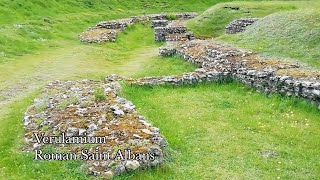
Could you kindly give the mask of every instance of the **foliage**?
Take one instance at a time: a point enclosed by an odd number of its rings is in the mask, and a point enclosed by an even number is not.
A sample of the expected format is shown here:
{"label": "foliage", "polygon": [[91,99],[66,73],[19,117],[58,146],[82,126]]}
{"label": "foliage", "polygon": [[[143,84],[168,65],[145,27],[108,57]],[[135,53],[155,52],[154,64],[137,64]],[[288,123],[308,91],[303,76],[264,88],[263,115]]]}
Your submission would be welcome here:
{"label": "foliage", "polygon": [[99,101],[98,102],[102,101],[106,99],[106,94],[105,96],[104,89],[102,88],[96,88],[94,92],[95,101]]}
{"label": "foliage", "polygon": [[175,14],[168,14],[167,16],[168,20],[176,20],[177,18]]}

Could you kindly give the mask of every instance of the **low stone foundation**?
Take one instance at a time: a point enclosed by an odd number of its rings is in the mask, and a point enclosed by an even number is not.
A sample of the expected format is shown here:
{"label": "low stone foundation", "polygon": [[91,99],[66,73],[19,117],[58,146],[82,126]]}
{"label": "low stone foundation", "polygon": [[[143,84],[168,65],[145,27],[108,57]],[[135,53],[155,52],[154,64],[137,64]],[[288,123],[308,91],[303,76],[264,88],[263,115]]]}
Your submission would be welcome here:
{"label": "low stone foundation", "polygon": [[[304,67],[298,64],[287,61],[270,59],[263,58],[252,52],[235,48],[231,46],[212,41],[198,40],[194,40],[192,41],[176,43],[171,43],[166,46],[159,49],[160,55],[166,56],[177,55],[189,62],[199,65],[201,68],[192,73],[188,73],[178,76],[151,77],[134,80],[129,80],[130,83],[142,85],[169,84],[188,84],[191,82],[200,82],[204,80],[212,81],[232,78],[242,82],[263,92],[268,93],[278,93],[290,96],[302,97],[307,99],[320,105],[320,71]],[[206,75],[210,75],[209,79]]]}
{"label": "low stone foundation", "polygon": [[177,20],[170,23],[166,26],[164,27],[156,27],[155,30],[155,41],[159,41],[157,42],[164,41],[187,41],[195,39],[195,36],[190,32],[189,32],[184,23],[186,22],[184,21]]}
{"label": "low stone foundation", "polygon": [[[138,78],[138,79],[125,78],[117,75],[106,76],[105,82],[88,81],[90,80],[61,82],[57,81],[48,85],[42,97],[35,100],[25,113],[24,119],[26,150],[38,152],[42,149],[51,146],[60,151],[80,154],[84,151],[98,154],[110,151],[110,157],[102,160],[88,159],[83,167],[91,174],[98,175],[108,179],[125,172],[161,164],[164,162],[164,149],[167,143],[161,134],[159,129],[147,122],[143,116],[139,115],[133,103],[121,97],[117,93],[121,87],[118,81],[124,81],[130,84],[154,86],[167,84],[176,85],[192,84],[206,81],[221,82],[233,79],[240,81],[265,93],[278,93],[290,96],[302,97],[315,103],[320,106],[320,72],[288,61],[269,59],[263,58],[252,52],[209,40],[196,40],[192,33],[185,27],[184,20],[195,17],[195,13],[179,13],[175,15],[179,20],[170,21],[168,14],[158,14],[143,16],[136,16],[124,19],[101,22],[80,35],[80,40],[84,42],[96,42],[115,41],[118,33],[124,30],[129,26],[139,22],[147,22],[152,21],[152,26],[155,30],[155,41],[167,41],[167,45],[159,49],[159,54],[163,56],[171,56],[176,55],[191,63],[196,64],[200,67],[193,72],[184,73],[180,75]],[[48,143],[48,138],[45,142],[38,142],[35,133],[41,136],[56,137],[64,135],[71,138],[100,137],[106,137],[106,142],[99,144],[78,144]],[[242,19],[231,24],[227,29],[228,33],[239,32],[243,31],[245,27],[258,19]],[[135,159],[126,157],[122,159],[113,158],[119,150],[125,154],[126,150],[130,150],[129,154],[134,154]],[[148,158],[135,158],[141,156]]]}
{"label": "low stone foundation", "polygon": [[256,18],[240,18],[242,19],[235,20],[230,23],[226,28],[226,34],[233,34],[245,31],[246,27],[250,25],[251,25],[258,20],[260,19]]}
{"label": "low stone foundation", "polygon": [[[152,26],[153,28],[164,27],[168,25],[171,20],[170,21],[170,16],[174,15],[177,20],[184,20],[188,19],[193,18],[198,14],[194,13],[175,13],[173,14],[154,14],[142,16],[133,16],[129,18],[119,19],[117,20],[105,21],[97,23],[95,26],[91,27],[86,31],[80,34],[79,37],[80,41],[84,42],[95,43],[100,43],[108,41],[115,41],[118,33],[125,30],[128,26],[133,25],[140,22],[148,22],[152,21]],[[173,38],[179,39],[179,37],[175,36]]]}
{"label": "low stone foundation", "polygon": [[152,28],[163,27],[167,26],[169,23],[169,21],[167,20],[153,20],[152,23],[152,27],[151,25]]}
{"label": "low stone foundation", "polygon": [[[143,16],[137,16],[125,19],[98,23],[96,28],[117,28],[118,32],[124,29],[129,25],[137,22],[153,20],[152,25],[155,30],[155,41],[167,41],[168,45],[159,49],[159,54],[163,56],[168,56],[177,55],[192,63],[198,64],[201,67],[195,72],[187,73],[177,76],[149,77],[135,80],[129,79],[128,82],[142,85],[145,84],[149,85],[160,84],[188,84],[194,82],[221,80],[231,78],[238,80],[244,83],[267,93],[277,92],[291,96],[299,96],[320,104],[320,98],[319,79],[320,75],[319,71],[306,68],[294,63],[281,60],[273,60],[262,58],[251,52],[239,49],[226,45],[211,41],[196,40],[192,33],[186,28],[184,20],[195,17],[195,13],[174,14],[179,20],[169,21],[169,15],[163,14],[158,14]],[[226,29],[226,33],[233,33],[242,32],[248,26],[258,20],[257,18],[242,18],[231,22]],[[114,41],[116,33],[109,33],[98,30],[99,39]],[[97,31],[94,27],[92,31]]]}
{"label": "low stone foundation", "polygon": [[[82,81],[54,82],[48,85],[42,97],[35,99],[33,104],[27,110],[24,118],[26,150],[34,152],[34,159],[47,161],[52,160],[79,160],[85,162],[82,168],[90,174],[108,179],[126,172],[147,167],[161,165],[164,161],[164,153],[163,151],[167,144],[166,140],[162,136],[159,129],[147,122],[146,119],[137,112],[133,103],[117,95],[117,91],[121,88],[118,82],[109,81],[104,83],[95,81],[84,80]],[[47,150],[48,147],[54,148],[54,151]]]}
{"label": "low stone foundation", "polygon": [[[80,40],[83,42],[96,43],[100,43],[108,41],[115,42],[116,40],[117,34],[122,30],[120,29],[108,29],[104,28],[94,27],[87,31],[82,33],[80,36],[81,36]],[[98,37],[100,38],[97,38]]]}
{"label": "low stone foundation", "polygon": [[229,80],[228,73],[216,72],[218,71],[212,70],[207,70],[202,68],[198,68],[195,72],[185,73],[180,75],[170,76],[149,77],[142,78],[136,79],[125,79],[125,81],[129,84],[146,85],[150,86],[159,85],[164,85],[168,84],[175,85],[182,85],[193,84],[207,81],[210,82],[221,82]]}

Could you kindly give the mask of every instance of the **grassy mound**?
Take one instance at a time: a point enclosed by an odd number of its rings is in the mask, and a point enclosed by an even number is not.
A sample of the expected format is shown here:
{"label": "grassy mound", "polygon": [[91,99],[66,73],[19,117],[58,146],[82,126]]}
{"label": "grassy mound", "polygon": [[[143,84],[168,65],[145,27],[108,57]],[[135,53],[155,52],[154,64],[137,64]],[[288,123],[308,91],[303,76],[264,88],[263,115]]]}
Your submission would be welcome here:
{"label": "grassy mound", "polygon": [[[217,37],[218,40],[226,41],[230,43],[262,53],[284,57],[294,58],[306,63],[315,67],[320,67],[320,63],[319,58],[320,54],[320,13],[319,15],[320,5],[315,1],[310,1],[307,3],[301,1],[289,2],[279,1],[277,2],[240,2],[222,3],[212,7],[196,18],[189,21],[187,26],[199,37]],[[241,18],[242,17],[258,17],[262,19],[253,25],[248,27],[245,32],[233,35],[225,35],[225,27],[233,20]]]}
{"label": "grassy mound", "polygon": [[263,17],[270,14],[277,12],[292,10],[298,8],[296,3],[283,2],[232,2],[230,3],[222,3],[212,7],[207,10],[202,14],[194,19],[188,21],[188,26],[196,36],[201,37],[216,37],[224,34],[226,26],[232,21],[239,18],[244,17]]}
{"label": "grassy mound", "polygon": [[242,47],[248,48],[261,53],[265,53],[293,58],[314,66],[320,68],[320,12],[316,10],[311,10],[307,11],[301,10],[290,12],[275,14],[266,17],[251,26],[243,33],[232,35],[225,35],[217,39],[223,40]]}

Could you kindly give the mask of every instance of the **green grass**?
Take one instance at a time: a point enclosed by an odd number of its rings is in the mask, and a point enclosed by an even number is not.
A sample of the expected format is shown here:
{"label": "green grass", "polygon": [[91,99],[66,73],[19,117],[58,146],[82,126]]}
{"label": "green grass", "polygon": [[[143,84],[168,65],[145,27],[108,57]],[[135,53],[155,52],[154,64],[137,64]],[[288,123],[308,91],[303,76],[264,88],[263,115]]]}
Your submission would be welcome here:
{"label": "green grass", "polygon": [[[55,161],[51,162],[47,161],[33,161],[33,153],[22,152],[23,137],[24,131],[22,121],[24,113],[28,105],[30,105],[34,98],[39,94],[39,90],[26,98],[14,103],[9,106],[8,115],[1,117],[0,122],[1,129],[0,134],[0,179],[73,179],[77,176],[77,179],[86,179],[89,177],[83,173],[80,169],[80,162],[73,161],[65,162]],[[71,172],[70,169],[74,169]]]}
{"label": "green grass", "polygon": [[0,63],[13,60],[15,57],[36,52],[44,48],[59,46],[61,40],[76,41],[78,41],[77,36],[84,30],[100,21],[127,17],[133,15],[138,15],[150,13],[169,12],[202,11],[209,7],[223,0],[203,0],[199,1],[195,0],[189,0],[188,3],[182,0],[175,1],[171,0],[160,0],[151,2],[138,0],[123,1],[113,0],[101,0],[97,1],[85,0],[54,0],[46,2],[39,0],[28,1],[18,0],[2,0],[0,3]]}
{"label": "green grass", "polygon": [[178,75],[182,73],[180,72],[193,72],[197,67],[198,66],[189,63],[176,56],[170,57],[165,57],[159,56],[154,58],[145,64],[143,69],[139,72],[135,73],[137,74],[132,77],[137,78],[139,78],[152,75],[153,76],[174,75]]}
{"label": "green grass", "polygon": [[15,97],[31,92],[37,88],[42,87],[50,81],[57,80],[71,80],[88,78],[89,79],[102,79],[108,74],[116,73],[127,77],[151,75],[159,75],[180,74],[180,73],[193,70],[194,66],[176,58],[164,58],[158,56],[158,48],[162,44],[154,43],[153,31],[149,26],[149,24],[145,25],[140,24],[129,28],[126,32],[119,35],[116,43],[96,44],[85,44],[78,42],[61,41],[60,43],[64,48],[57,47],[42,51],[34,55],[26,55],[9,62],[0,64],[0,95],[1,99],[0,104],[9,102]]}
{"label": "green grass", "polygon": [[251,49],[259,53],[267,53],[276,56],[293,58],[317,68],[320,68],[320,12],[320,8],[317,10],[308,9],[308,11],[300,10],[289,12],[269,15],[250,27],[243,33],[235,35],[225,35],[218,38],[220,40],[229,42],[238,46]]}
{"label": "green grass", "polygon": [[[1,0],[0,5],[0,166],[0,179],[95,179],[80,170],[81,162],[45,162],[33,161],[33,154],[22,152],[23,136],[24,132],[22,121],[25,110],[40,93],[45,84],[52,80],[101,79],[107,74],[114,73],[129,77],[178,74],[194,70],[196,67],[176,57],[159,57],[157,49],[163,44],[154,42],[152,29],[149,24],[132,26],[120,35],[115,43],[97,44],[86,44],[78,42],[77,35],[88,27],[102,20],[113,19],[148,13],[165,12],[202,11],[222,0],[198,1],[194,0],[184,1],[161,0],[153,1],[120,1],[59,0],[49,1],[45,3],[39,0],[28,1],[16,0]],[[210,179],[214,178],[225,179],[277,179],[315,179],[320,176],[319,153],[319,111],[308,103],[294,99],[275,96],[268,98],[236,83],[227,84],[204,84],[182,87],[124,87],[123,94],[135,103],[143,115],[147,116],[154,125],[161,128],[162,132],[169,141],[168,162],[162,167],[124,175],[115,179]],[[221,40],[252,48],[257,41],[249,40],[249,35],[220,36],[224,27],[224,23],[243,14],[228,14],[221,16],[222,10],[213,8],[204,13],[216,12],[221,15],[215,17],[222,21],[203,21],[203,36],[218,36]],[[309,6],[305,3],[294,2],[286,3],[282,2],[262,3],[262,9],[253,3],[236,2],[247,7],[254,14],[265,16],[271,13],[283,11],[288,16],[287,11]],[[305,38],[304,44],[312,41],[314,46],[289,46],[296,49],[296,55],[302,52],[301,48],[310,48],[312,52],[304,55],[312,60],[317,54],[313,53],[318,47],[318,36],[299,36],[298,40]],[[281,154],[277,159],[264,159],[256,152],[260,149],[271,149]],[[268,47],[263,44],[272,43],[268,36],[261,35],[264,39],[259,46],[264,47],[258,52],[267,52]],[[316,13],[312,23],[303,22],[298,26],[318,27]],[[288,33],[292,36],[301,30],[292,31],[288,25]],[[279,25],[284,21],[276,14],[265,18],[280,18]],[[301,17],[299,10],[298,18],[309,18],[308,11]],[[282,50],[286,56],[286,44],[281,44]],[[212,35],[211,27],[216,34]],[[258,33],[251,36],[260,36]],[[211,24],[210,29],[205,29]],[[22,24],[21,28],[16,24]]]}
{"label": "green grass", "polygon": [[[319,118],[320,112],[314,107],[303,101],[291,98],[282,98],[276,95],[268,98],[237,83],[227,84],[202,84],[193,86],[175,87],[146,87],[126,86],[123,93],[128,99],[132,100],[142,114],[146,116],[153,124],[159,128],[168,141],[170,157],[168,162],[162,167],[148,171],[142,171],[120,177],[115,179],[278,179],[315,179],[320,176],[319,150],[320,138],[318,131],[320,124]],[[275,158],[265,158],[258,154],[258,150],[274,150],[280,155]]]}
{"label": "green grass", "polygon": [[[316,179],[320,174],[319,154],[320,136],[318,132],[320,125],[319,118],[320,112],[314,107],[303,101],[291,98],[283,98],[276,96],[268,98],[237,83],[227,84],[201,84],[193,86],[177,87],[146,87],[126,86],[122,94],[133,101],[143,115],[156,126],[160,128],[162,133],[169,142],[168,159],[165,165],[154,169],[150,169],[120,176],[114,179],[210,179],[214,178],[225,179],[231,178],[236,179],[278,179]],[[22,120],[24,111],[34,98],[40,95],[38,91],[28,97],[10,105],[8,115],[1,117],[0,122],[1,129],[0,134],[0,179],[90,179],[94,177],[87,176],[79,169],[81,164],[77,162],[47,162],[33,161],[32,153],[24,153],[20,150],[23,139],[23,129]],[[280,154],[277,158],[264,158],[258,154],[258,150],[273,150]]]}
{"label": "green grass", "polygon": [[[221,3],[214,6],[210,8],[196,18],[189,20],[188,26],[196,36],[205,37],[217,37],[225,33],[225,27],[232,21],[244,17],[263,17],[270,14],[283,11],[287,11],[297,9],[298,7],[296,3],[280,1],[275,2],[235,2]],[[223,7],[239,7],[239,10],[235,10]]]}
{"label": "green grass", "polygon": [[2,0],[0,3],[0,18],[1,20],[0,24],[4,24],[15,23],[24,21],[32,19],[36,19],[43,20],[43,18],[53,18],[61,16],[64,16],[64,14],[76,14],[80,12],[86,13],[90,13],[108,11],[108,14],[129,14],[133,12],[142,14],[149,12],[170,12],[174,11],[183,12],[192,10],[193,11],[200,11],[204,10],[211,5],[221,2],[221,0],[206,0],[208,1],[200,0],[201,1],[194,0],[190,0],[186,3],[185,1],[181,0],[174,1],[172,0],[160,0],[154,1],[132,0],[128,1],[128,0],[119,2],[118,0],[62,0],[53,0],[48,2],[44,2],[40,0],[35,0],[26,2],[22,0]]}
{"label": "green grass", "polygon": [[97,88],[96,90],[95,88],[94,94],[95,100],[99,102],[100,101],[102,101],[106,99],[106,94],[105,96],[104,89],[102,88]]}
{"label": "green grass", "polygon": [[[279,1],[275,2],[236,2],[222,3],[212,7],[196,18],[189,21],[188,26],[198,37],[216,38],[216,40],[223,41],[245,48],[253,50],[259,53],[264,53],[268,55],[284,58],[292,58],[317,68],[320,68],[320,33],[320,21],[319,17],[320,5],[317,1]],[[258,17],[262,19],[253,25],[248,27],[246,32],[233,35],[225,35],[225,27],[232,21],[243,17]],[[225,6],[240,7],[239,10],[226,9]]]}
{"label": "green grass", "polygon": [[[195,66],[187,63],[180,59],[172,57],[166,58],[162,57],[158,57],[158,48],[161,44],[155,43],[153,38],[152,29],[147,25],[140,24],[129,28],[125,33],[120,34],[116,42],[99,45],[93,44],[83,44],[79,42],[72,42],[64,41],[59,43],[65,48],[54,47],[40,52],[34,55],[25,55],[12,61],[0,64],[0,94],[5,95],[14,92],[13,97],[9,96],[4,98],[0,101],[0,124],[1,128],[0,133],[0,179],[87,179],[95,178],[84,174],[80,168],[81,162],[45,162],[33,161],[33,153],[26,153],[22,151],[23,137],[24,132],[22,121],[24,112],[31,103],[33,99],[41,93],[38,89],[42,89],[45,84],[56,79],[65,80],[71,80],[87,78],[94,79],[101,79],[108,74],[115,73],[130,77],[176,74],[194,70]],[[73,99],[62,104],[62,108],[73,102]],[[71,168],[73,172],[68,172]]]}

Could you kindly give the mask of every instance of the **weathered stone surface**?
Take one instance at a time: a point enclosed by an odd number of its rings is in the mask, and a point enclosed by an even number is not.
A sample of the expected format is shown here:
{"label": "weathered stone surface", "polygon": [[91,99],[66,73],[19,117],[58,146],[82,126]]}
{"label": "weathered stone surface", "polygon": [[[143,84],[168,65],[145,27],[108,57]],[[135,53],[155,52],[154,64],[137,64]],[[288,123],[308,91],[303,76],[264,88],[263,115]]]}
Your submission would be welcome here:
{"label": "weathered stone surface", "polygon": [[187,61],[201,66],[196,71],[173,76],[147,77],[136,79],[121,78],[131,84],[146,85],[152,86],[155,85],[174,84],[172,85],[191,84],[206,81],[225,81],[231,79],[235,79],[259,90],[266,93],[280,93],[289,96],[303,97],[319,104],[320,104],[320,71],[309,69],[289,61],[269,59],[263,58],[249,51],[238,49],[234,47],[212,41],[200,40],[193,40],[189,41],[176,43],[169,42],[167,46],[159,48],[159,54],[165,56],[177,55],[183,58]]}
{"label": "weathered stone surface", "polygon": [[129,171],[135,170],[139,168],[140,167],[140,163],[136,160],[130,160],[126,162],[125,168]]}
{"label": "weathered stone surface", "polygon": [[230,23],[226,28],[226,33],[229,34],[233,34],[245,31],[246,27],[250,25],[251,25],[258,20],[260,19],[257,18],[240,18],[242,19],[235,20]]}
{"label": "weathered stone surface", "polygon": [[104,172],[102,175],[103,178],[106,179],[112,179],[114,177],[114,173],[111,171],[106,171],[108,172]]}
{"label": "weathered stone surface", "polygon": [[[63,133],[68,137],[73,137],[77,136],[86,137],[105,137],[105,142],[95,144],[75,143],[55,143],[51,144],[56,150],[56,152],[65,152],[76,153],[80,159],[82,150],[86,149],[89,153],[95,153],[110,152],[110,158],[102,159],[93,159],[85,160],[86,165],[83,169],[96,176],[100,176],[104,178],[110,178],[125,172],[156,165],[164,162],[163,150],[166,146],[167,142],[161,135],[158,128],[154,127],[143,117],[138,114],[133,103],[124,98],[118,96],[119,82],[115,81],[119,76],[115,75],[111,75],[109,79],[103,82],[87,80],[62,82],[58,81],[50,83],[45,90],[42,96],[36,100],[27,110],[24,117],[25,125],[25,148],[28,152],[45,148],[48,144],[43,142],[38,143],[33,134],[35,132],[39,134],[45,133],[45,136],[56,136]],[[128,159],[128,154],[142,154],[141,157],[147,157],[155,148],[160,149],[154,155],[155,159],[144,158],[140,159]],[[104,88],[105,100],[96,100],[94,95],[96,88]],[[117,156],[119,149],[123,157]]]}
{"label": "weathered stone surface", "polygon": [[176,15],[177,19],[182,19],[183,20],[195,18],[197,15],[197,13],[196,13],[190,12],[192,13],[177,13]]}
{"label": "weathered stone surface", "polygon": [[69,136],[78,136],[79,130],[78,128],[70,127],[69,127],[66,132],[66,135]]}
{"label": "weathered stone surface", "polygon": [[169,21],[167,20],[153,20],[152,22],[152,26],[150,27],[154,28],[159,27],[164,27],[168,25]]}
{"label": "weathered stone surface", "polygon": [[125,166],[120,164],[121,165],[116,166],[114,173],[115,172],[114,174],[116,175],[119,175],[125,172],[126,171]]}
{"label": "weathered stone surface", "polygon": [[110,29],[124,29],[128,26],[132,24],[134,24],[134,18],[125,18],[127,19],[123,19],[107,21],[99,22],[96,26],[96,27]]}
{"label": "weathered stone surface", "polygon": [[[228,76],[267,93],[274,92],[283,93],[281,94],[299,96],[305,98],[320,104],[319,92],[320,72],[316,70],[309,69],[292,62],[280,60],[272,60],[263,58],[249,51],[242,50],[226,45],[211,41],[194,40],[174,46],[176,47],[170,46],[171,51],[182,57],[186,60],[193,63],[198,64],[205,70],[214,70],[217,72],[223,72]],[[283,70],[287,70],[284,73]]]}
{"label": "weathered stone surface", "polygon": [[159,49],[159,54],[162,56],[171,56],[175,54],[176,54],[176,49],[172,46],[169,45],[161,47]]}
{"label": "weathered stone surface", "polygon": [[[150,14],[152,15],[138,16],[134,16],[127,18],[115,20],[105,21],[97,23],[95,26],[91,27],[85,32],[81,33],[79,36],[80,41],[84,42],[95,43],[100,43],[108,41],[112,41],[112,42],[116,41],[117,34],[125,30],[128,26],[133,25],[140,22],[148,22],[152,21],[152,27],[154,28],[167,26],[171,20],[170,19],[168,14]],[[174,13],[176,19],[182,21],[188,19],[193,18],[198,14],[194,13]],[[181,40],[192,37],[190,34],[184,36],[184,38],[177,35],[168,39],[177,39]],[[177,32],[178,31],[171,28],[168,30],[169,32],[173,31]],[[162,39],[165,40],[165,38]]]}
{"label": "weathered stone surface", "polygon": [[108,41],[112,41],[112,42],[116,41],[117,34],[122,30],[120,29],[109,29],[101,28],[95,27],[97,28],[92,28],[87,31],[82,33],[79,35],[80,41],[84,42],[93,43],[100,43]]}
{"label": "weathered stone surface", "polygon": [[125,114],[118,106],[112,106],[110,107],[114,114],[118,116],[121,116]]}
{"label": "weathered stone surface", "polygon": [[194,35],[190,32],[187,29],[184,23],[184,21],[178,20],[177,21],[173,21],[166,26],[164,27],[156,27],[155,30],[155,41],[186,41],[195,39]]}
{"label": "weathered stone surface", "polygon": [[87,131],[92,132],[98,129],[97,125],[93,123],[89,125]]}

